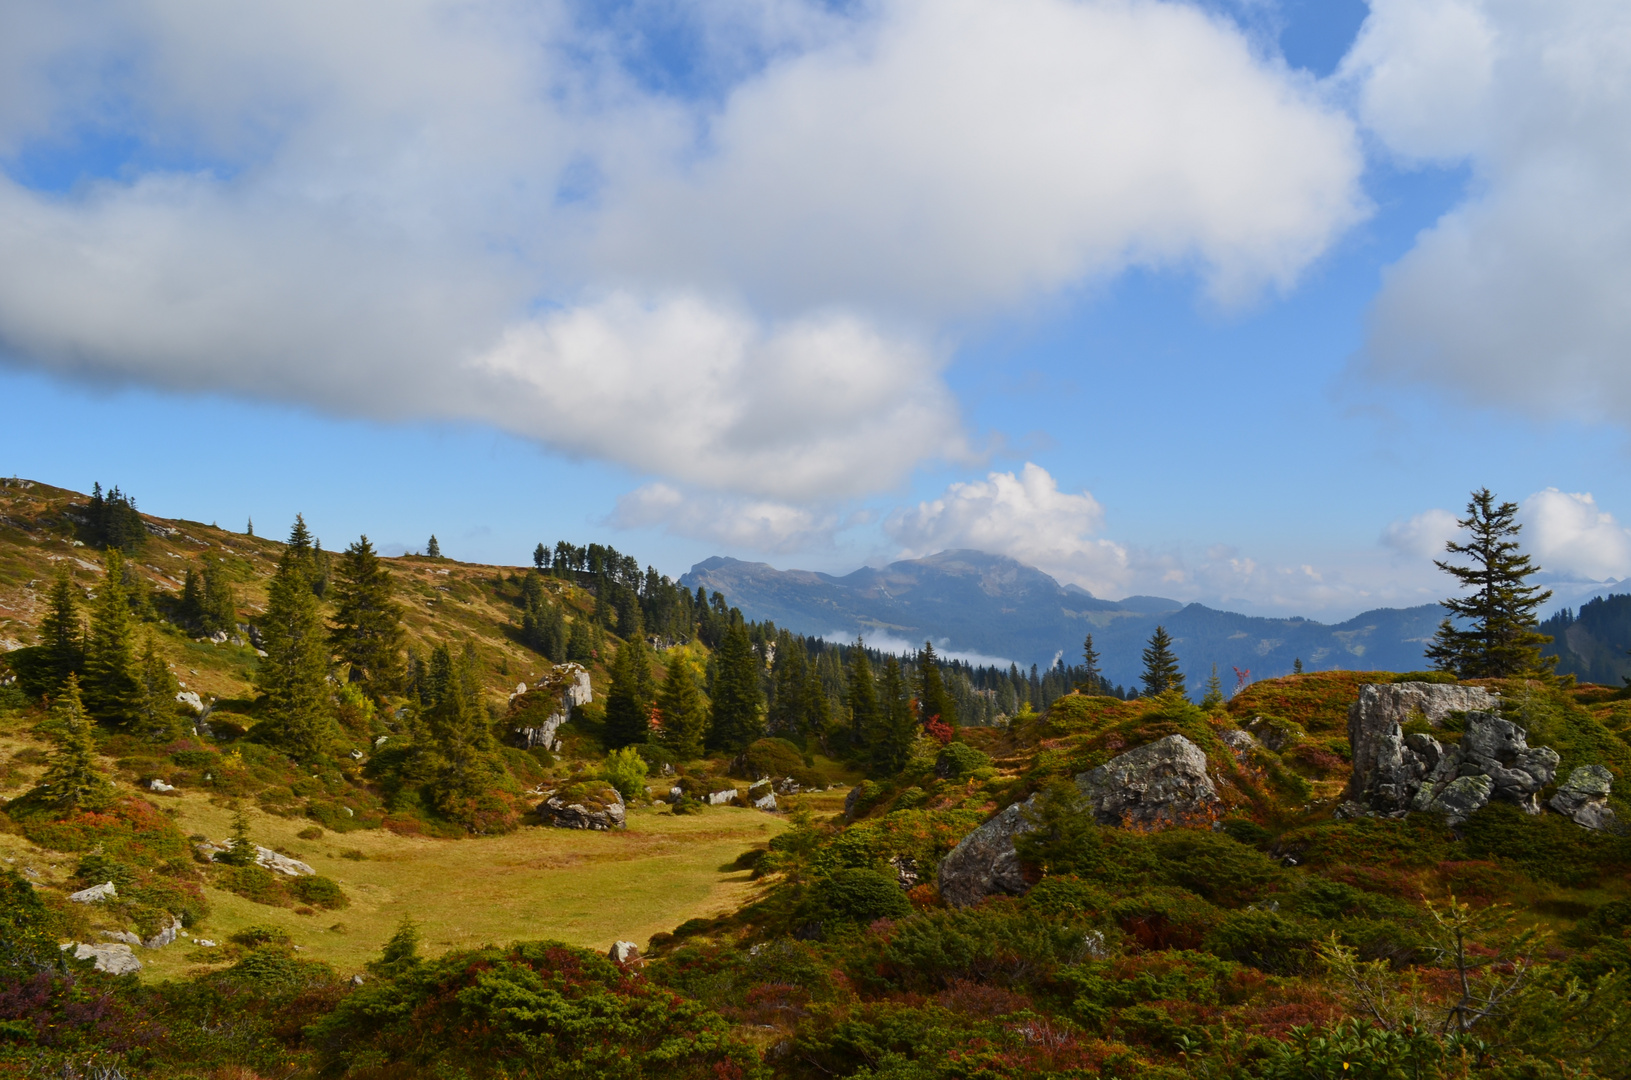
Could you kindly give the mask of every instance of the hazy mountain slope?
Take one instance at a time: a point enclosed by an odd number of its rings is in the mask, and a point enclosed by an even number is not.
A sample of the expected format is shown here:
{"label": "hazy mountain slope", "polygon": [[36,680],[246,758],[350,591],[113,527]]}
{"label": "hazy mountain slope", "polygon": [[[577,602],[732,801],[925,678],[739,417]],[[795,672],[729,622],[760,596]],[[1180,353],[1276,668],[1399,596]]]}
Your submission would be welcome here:
{"label": "hazy mountain slope", "polygon": [[1573,674],[1582,680],[1618,686],[1631,672],[1631,595],[1620,594],[1590,600],[1575,611],[1565,608],[1542,623],[1540,630],[1555,639],[1545,652],[1559,656],[1558,673]]}
{"label": "hazy mountain slope", "polygon": [[1140,653],[1155,625],[1163,624],[1176,640],[1177,650],[1193,682],[1204,678],[1215,662],[1224,678],[1232,680],[1231,667],[1250,668],[1255,678],[1288,673],[1299,657],[1309,669],[1412,670],[1423,666],[1422,650],[1444,612],[1436,605],[1371,611],[1334,626],[1298,619],[1264,619],[1142,595],[1121,603],[1099,599],[1074,586],[1064,587],[1041,571],[1005,557],[970,551],[952,551],[839,577],[717,557],[697,564],[681,583],[720,592],[751,619],[768,619],[797,632],[830,636],[866,635],[915,642],[930,639],[958,651],[1047,666],[1060,654],[1076,660],[1084,635],[1092,632],[1111,681],[1133,684],[1141,668]]}

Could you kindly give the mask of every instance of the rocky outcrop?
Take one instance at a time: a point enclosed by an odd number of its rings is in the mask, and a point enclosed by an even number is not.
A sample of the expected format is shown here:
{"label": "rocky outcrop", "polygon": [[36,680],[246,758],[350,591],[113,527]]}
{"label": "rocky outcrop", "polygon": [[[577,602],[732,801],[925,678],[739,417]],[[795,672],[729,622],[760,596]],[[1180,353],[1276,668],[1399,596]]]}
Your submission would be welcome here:
{"label": "rocky outcrop", "polygon": [[1496,709],[1500,699],[1481,688],[1445,684],[1413,683],[1369,684],[1361,687],[1359,699],[1349,708],[1348,726],[1353,766],[1347,797],[1383,814],[1408,811],[1422,783],[1438,763],[1428,743],[1438,744],[1425,734],[1404,735],[1402,727],[1417,715],[1436,728],[1453,712],[1487,712]]}
{"label": "rocky outcrop", "polygon": [[71,902],[82,903],[93,903],[108,899],[117,899],[117,890],[115,884],[110,881],[105,883],[90,887],[70,894],[68,898]]}
{"label": "rocky outcrop", "polygon": [[[276,873],[292,877],[315,875],[315,870],[307,863],[255,844],[256,857],[255,864]],[[214,861],[221,861],[221,856],[227,853],[231,846],[230,842],[220,844],[204,841],[195,845],[196,851]]]}
{"label": "rocky outcrop", "polygon": [[178,918],[171,916],[169,923],[147,939],[139,941],[143,946],[150,949],[162,948],[174,942],[183,925]]}
{"label": "rocky outcrop", "polygon": [[707,805],[729,805],[737,801],[738,795],[735,788],[729,788],[708,793],[706,799]]}
{"label": "rocky outcrop", "polygon": [[205,705],[200,696],[197,692],[184,690],[175,694],[175,699],[178,703],[186,706],[196,714],[201,715],[205,712]]}
{"label": "rocky outcrop", "polygon": [[1448,825],[1457,825],[1463,823],[1475,812],[1487,804],[1494,789],[1494,784],[1488,776],[1475,774],[1456,778],[1438,787],[1424,787],[1419,794],[1417,808],[1442,815]]}
{"label": "rocky outcrop", "polygon": [[968,906],[996,893],[1023,895],[1028,889],[1014,844],[1015,837],[1031,830],[1032,826],[1025,816],[1037,797],[1033,796],[1024,802],[1013,804],[966,836],[940,864],[938,878],[940,894],[945,901],[954,906]]}
{"label": "rocky outcrop", "polygon": [[72,950],[74,958],[80,960],[93,960],[95,970],[116,975],[138,973],[143,965],[135,955],[130,945],[122,943],[100,944],[71,943],[60,946],[63,951]]}
{"label": "rocky outcrop", "polygon": [[1586,828],[1600,831],[1619,832],[1624,831],[1613,809],[1608,806],[1607,799],[1611,792],[1613,776],[1607,769],[1598,765],[1586,765],[1573,769],[1568,779],[1560,785],[1548,804],[1554,810]]}
{"label": "rocky outcrop", "polygon": [[[572,708],[592,702],[592,685],[589,672],[580,664],[570,662],[556,665],[532,691],[533,695],[547,695],[556,703],[553,711],[538,725],[516,728],[518,740],[523,748],[541,747],[551,751],[559,750],[558,729],[570,719]],[[518,697],[524,705],[529,695],[521,683],[517,689],[517,694],[511,695],[513,709]]]}
{"label": "rocky outcrop", "polygon": [[1086,798],[1098,824],[1149,830],[1162,829],[1173,825],[1210,823],[1217,815],[1222,803],[1207,773],[1207,760],[1203,751],[1184,736],[1175,734],[1115,757],[1110,762],[1076,778],[1078,788]]}
{"label": "rocky outcrop", "polygon": [[615,941],[608,952],[609,959],[620,965],[632,964],[640,959],[640,953],[636,943],[623,941]]}
{"label": "rocky outcrop", "polygon": [[626,828],[626,808],[619,793],[608,785],[596,789],[552,795],[537,807],[540,815],[550,819],[556,827],[601,831]]}
{"label": "rocky outcrop", "polygon": [[750,806],[756,809],[769,812],[774,812],[778,809],[774,786],[768,778],[757,782],[749,788],[747,799]]}

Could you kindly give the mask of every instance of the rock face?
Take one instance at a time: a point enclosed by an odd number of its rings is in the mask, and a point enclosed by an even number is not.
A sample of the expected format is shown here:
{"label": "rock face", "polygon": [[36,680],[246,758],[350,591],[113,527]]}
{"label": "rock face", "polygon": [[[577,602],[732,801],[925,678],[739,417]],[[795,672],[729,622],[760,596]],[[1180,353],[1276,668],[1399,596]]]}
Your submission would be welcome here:
{"label": "rock face", "polygon": [[182,926],[180,919],[172,916],[168,925],[147,939],[139,942],[146,948],[153,949],[164,947],[174,942]]}
{"label": "rock face", "polygon": [[1221,803],[1207,772],[1205,752],[1183,736],[1175,734],[1120,755],[1101,767],[1076,777],[1077,785],[1087,799],[1099,824],[1151,830],[1182,824],[1206,824],[1215,818]]}
{"label": "rock face", "polygon": [[627,965],[639,959],[640,953],[636,943],[623,941],[615,941],[607,954],[612,961],[621,965]]}
{"label": "rock face", "polygon": [[[570,718],[572,708],[592,702],[592,685],[589,672],[575,662],[554,665],[550,673],[534,689],[533,693],[555,691],[558,695],[558,706],[539,726],[518,728],[516,733],[523,748],[541,747],[554,752],[559,748],[557,731]],[[524,683],[517,687],[517,695],[525,694]]]}
{"label": "rock face", "polygon": [[1418,795],[1419,809],[1441,814],[1449,825],[1457,825],[1465,821],[1476,811],[1486,805],[1494,789],[1494,784],[1487,775],[1470,775],[1456,778],[1439,787],[1424,787]]}
{"label": "rock face", "polygon": [[1001,893],[1021,895],[1028,889],[1015,848],[1014,837],[1031,830],[1024,814],[1036,801],[1034,796],[1024,802],[1013,804],[966,836],[940,864],[938,878],[940,894],[948,904],[960,907],[972,905],[990,895]]}
{"label": "rock face", "polygon": [[540,814],[551,818],[556,827],[603,831],[626,828],[626,809],[621,797],[615,790],[608,787],[594,798],[570,801],[565,796],[553,795],[538,806]]}
{"label": "rock face", "polygon": [[82,903],[93,903],[108,899],[118,898],[115,884],[111,881],[70,894],[68,898],[71,902]]}
{"label": "rock face", "polygon": [[76,960],[94,960],[95,970],[117,975],[139,972],[142,967],[140,960],[136,957],[130,945],[122,943],[96,945],[80,943],[60,946],[64,951],[72,949]]}
{"label": "rock face", "polygon": [[133,946],[141,944],[141,940],[136,934],[126,931],[104,931],[99,931],[99,936],[106,941],[118,942]]}
{"label": "rock face", "polygon": [[753,808],[773,813],[778,808],[773,784],[768,778],[757,782],[751,786],[748,792],[748,802]]}
{"label": "rock face", "polygon": [[1437,742],[1424,735],[1404,736],[1401,727],[1417,713],[1436,727],[1453,711],[1486,712],[1497,709],[1499,699],[1481,688],[1429,683],[1395,683],[1363,685],[1358,701],[1350,707],[1348,722],[1353,768],[1348,797],[1384,814],[1408,810],[1424,778],[1437,766],[1437,758],[1426,744]]}
{"label": "rock face", "polygon": [[1607,804],[1607,798],[1611,792],[1612,775],[1607,769],[1597,765],[1575,767],[1567,780],[1558,788],[1548,805],[1554,810],[1588,829],[1615,832],[1622,830],[1614,811]]}

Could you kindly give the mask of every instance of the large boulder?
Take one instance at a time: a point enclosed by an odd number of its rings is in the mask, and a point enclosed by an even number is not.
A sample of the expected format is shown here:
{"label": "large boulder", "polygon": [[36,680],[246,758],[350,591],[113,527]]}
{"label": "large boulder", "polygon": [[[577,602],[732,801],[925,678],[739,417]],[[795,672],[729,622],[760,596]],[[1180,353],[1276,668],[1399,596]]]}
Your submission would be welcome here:
{"label": "large boulder", "polygon": [[1445,684],[1408,682],[1363,685],[1358,699],[1349,709],[1348,723],[1353,769],[1347,796],[1379,813],[1400,813],[1409,810],[1421,786],[1439,762],[1429,744],[1437,748],[1437,741],[1420,733],[1407,737],[1401,727],[1417,715],[1436,728],[1453,712],[1489,712],[1498,707],[1499,698],[1482,688]]}
{"label": "large boulder", "polygon": [[[314,876],[316,872],[309,864],[261,846],[255,845],[256,857],[255,864],[274,873],[292,877],[305,876]],[[221,857],[230,850],[232,842],[215,843],[208,841],[201,841],[194,846],[201,855],[213,861],[221,861]]]}
{"label": "large boulder", "polygon": [[1175,734],[1120,755],[1096,769],[1075,778],[1098,824],[1150,830],[1185,824],[1207,824],[1216,818],[1221,802],[1208,773],[1205,752],[1184,736]]}
{"label": "large boulder", "polygon": [[1034,828],[1025,815],[1037,797],[1033,796],[1024,802],[1011,805],[968,835],[941,862],[938,874],[939,891],[945,901],[954,906],[968,906],[996,893],[1022,895],[1028,890],[1013,839]]}
{"label": "large boulder", "polygon": [[60,946],[65,951],[72,949],[74,958],[80,960],[93,960],[95,970],[117,975],[136,973],[142,969],[141,961],[136,957],[130,945],[122,943],[100,944],[71,943]]}
{"label": "large boulder", "polygon": [[[1559,758],[1556,752],[1546,747],[1528,747],[1525,729],[1491,714],[1475,713],[1468,716],[1466,731],[1459,744],[1443,744],[1421,732],[1405,736],[1406,760],[1415,762],[1423,774],[1413,782],[1408,809],[1441,811],[1455,825],[1491,798],[1516,803],[1529,814],[1539,814],[1538,792],[1554,778]],[[1448,789],[1456,786],[1461,795],[1451,796],[1463,803],[1477,791],[1483,792],[1478,804],[1465,811],[1445,811],[1441,799]],[[1463,782],[1476,778],[1488,781],[1473,787]]]}
{"label": "large boulder", "polygon": [[540,815],[550,820],[556,827],[603,831],[626,828],[626,809],[620,794],[608,784],[577,784],[563,792],[551,795],[538,806]]}
{"label": "large boulder", "polygon": [[109,899],[116,899],[118,894],[115,884],[110,881],[105,883],[90,887],[70,894],[68,898],[71,902],[82,903],[94,903]]}
{"label": "large boulder", "polygon": [[1611,792],[1613,776],[1607,769],[1597,764],[1576,767],[1565,782],[1559,786],[1548,805],[1554,810],[1588,829],[1615,832],[1622,831],[1614,810],[1607,805],[1607,799]]}
{"label": "large boulder", "polygon": [[536,712],[526,708],[535,696],[548,700],[554,707],[538,724],[515,728],[519,743],[524,748],[540,747],[552,751],[559,750],[558,729],[569,720],[574,707],[588,704],[592,699],[592,684],[589,672],[580,664],[569,662],[556,665],[530,693],[525,690],[525,684],[518,684],[517,693],[510,696],[512,712],[535,716]]}

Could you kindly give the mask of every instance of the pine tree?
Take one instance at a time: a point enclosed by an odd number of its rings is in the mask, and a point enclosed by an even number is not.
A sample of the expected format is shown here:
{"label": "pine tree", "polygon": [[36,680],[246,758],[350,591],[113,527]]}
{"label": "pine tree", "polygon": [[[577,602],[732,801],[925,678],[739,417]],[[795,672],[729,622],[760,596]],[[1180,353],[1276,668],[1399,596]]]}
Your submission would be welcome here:
{"label": "pine tree", "polygon": [[533,561],[535,568],[541,571],[548,568],[550,558],[549,551],[540,541],[535,548],[533,554]]}
{"label": "pine tree", "polygon": [[767,732],[774,736],[797,740],[802,732],[805,702],[803,690],[807,674],[807,656],[802,644],[784,629],[777,636],[774,660],[771,666],[771,694],[767,712]]}
{"label": "pine tree", "polygon": [[393,599],[393,581],[365,534],[342,554],[333,593],[335,606],[329,639],[337,659],[349,666],[349,682],[359,683],[374,700],[381,703],[400,688],[403,676],[402,653],[405,636],[401,625],[402,609]]}
{"label": "pine tree", "polygon": [[1447,553],[1469,556],[1473,565],[1466,567],[1435,559],[1435,566],[1454,577],[1461,588],[1473,590],[1470,596],[1448,598],[1441,603],[1452,613],[1441,624],[1425,655],[1438,669],[1454,673],[1460,678],[1548,677],[1557,658],[1542,658],[1540,647],[1553,639],[1538,632],[1537,609],[1553,595],[1525,581],[1539,570],[1514,540],[1523,527],[1514,521],[1518,506],[1510,501],[1497,505],[1487,487],[1472,493],[1465,518],[1456,523],[1472,533],[1469,543],[1447,542]]}
{"label": "pine tree", "polygon": [[215,861],[234,866],[242,867],[254,865],[257,861],[259,852],[251,837],[247,815],[241,804],[233,803],[233,815],[232,834],[227,843],[227,850],[216,855]]}
{"label": "pine tree", "polygon": [[430,558],[441,558],[441,553],[439,543],[435,535],[431,534],[426,549],[426,556]]}
{"label": "pine tree", "polygon": [[43,650],[49,675],[49,691],[54,692],[70,675],[83,670],[85,658],[82,623],[78,608],[77,588],[73,583],[68,570],[64,567],[58,570],[48,601],[48,607],[39,627],[39,642]]}
{"label": "pine tree", "polygon": [[298,515],[295,528],[268,587],[267,610],[260,623],[264,656],[256,673],[256,686],[265,697],[263,721],[255,727],[268,740],[299,760],[322,755],[336,734],[326,682],[329,663],[328,638],[317,598],[311,589],[309,535]]}
{"label": "pine tree", "polygon": [[1212,710],[1221,709],[1225,701],[1222,684],[1217,670],[1217,666],[1214,662],[1211,669],[1211,674],[1205,685],[1205,690],[1201,705],[1202,709]]}
{"label": "pine tree", "polygon": [[649,666],[638,639],[624,644],[618,651],[612,663],[605,701],[605,742],[608,749],[616,749],[645,741],[648,728],[651,700],[641,693],[639,666]]}
{"label": "pine tree", "polygon": [[1088,632],[1083,643],[1084,669],[1084,677],[1077,687],[1084,693],[1092,695],[1102,694],[1104,690],[1103,681],[1099,666],[1100,657],[1094,646],[1092,634]]}
{"label": "pine tree", "polygon": [[930,642],[925,642],[924,650],[918,656],[917,687],[921,721],[926,724],[935,717],[954,729],[958,726],[958,718],[955,704],[945,689],[937,657]]}
{"label": "pine tree", "polygon": [[58,745],[40,782],[32,794],[39,802],[65,812],[104,809],[114,801],[113,788],[99,766],[91,724],[85,712],[77,676],[70,673],[52,705],[49,724]]}
{"label": "pine tree", "polygon": [[876,683],[862,642],[858,639],[851,651],[852,664],[848,687],[848,707],[850,715],[852,743],[858,747],[868,746],[880,733],[881,714]]}
{"label": "pine tree", "polygon": [[252,517],[248,517],[245,535],[249,537],[254,537],[254,529]]}
{"label": "pine tree", "polygon": [[469,801],[485,793],[496,781],[499,775],[492,759],[495,745],[490,728],[482,714],[473,650],[468,647],[456,660],[446,645],[438,645],[431,655],[429,680],[434,697],[423,716],[433,778],[431,786],[436,807],[443,815],[460,820]]}
{"label": "pine tree", "polygon": [[1300,657],[1294,659],[1293,674],[1302,674],[1304,670]]}
{"label": "pine tree", "polygon": [[1145,695],[1152,696],[1173,690],[1182,696],[1185,692],[1185,682],[1176,657],[1171,648],[1172,640],[1162,626],[1158,625],[1142,655],[1145,667],[1142,679]]}
{"label": "pine tree", "polygon": [[657,700],[662,720],[660,743],[683,762],[702,756],[709,721],[707,705],[688,663],[680,652],[672,651],[667,665],[665,681]]}
{"label": "pine tree", "polygon": [[586,619],[580,615],[573,620],[566,644],[566,660],[587,665],[594,659],[595,650],[595,639]]}
{"label": "pine tree", "polygon": [[231,632],[236,630],[238,614],[237,600],[225,565],[219,561],[206,560],[202,576],[202,600],[200,623],[206,633]]}
{"label": "pine tree", "polygon": [[136,728],[154,741],[166,741],[175,736],[179,729],[176,696],[180,688],[168,665],[158,652],[152,633],[148,633],[139,663],[139,681],[140,695]]}
{"label": "pine tree", "polygon": [[898,660],[891,655],[886,662],[879,693],[880,725],[877,733],[870,741],[870,759],[872,775],[882,777],[895,775],[904,767],[908,759],[912,742],[917,732],[917,725],[912,712],[909,690]]}
{"label": "pine tree", "polygon": [[86,710],[98,720],[120,726],[132,725],[139,717],[141,694],[128,601],[123,582],[124,563],[119,548],[109,548],[106,554],[106,574],[93,611],[91,629],[86,645],[83,686]]}
{"label": "pine tree", "polygon": [[832,720],[830,703],[826,695],[816,664],[807,663],[804,668],[804,676],[799,689],[799,733],[806,740],[813,739],[824,744]]}
{"label": "pine tree", "polygon": [[710,748],[739,752],[764,734],[764,719],[759,676],[760,664],[745,626],[737,621],[726,630],[717,659],[718,666],[712,702],[712,715],[708,743]]}

